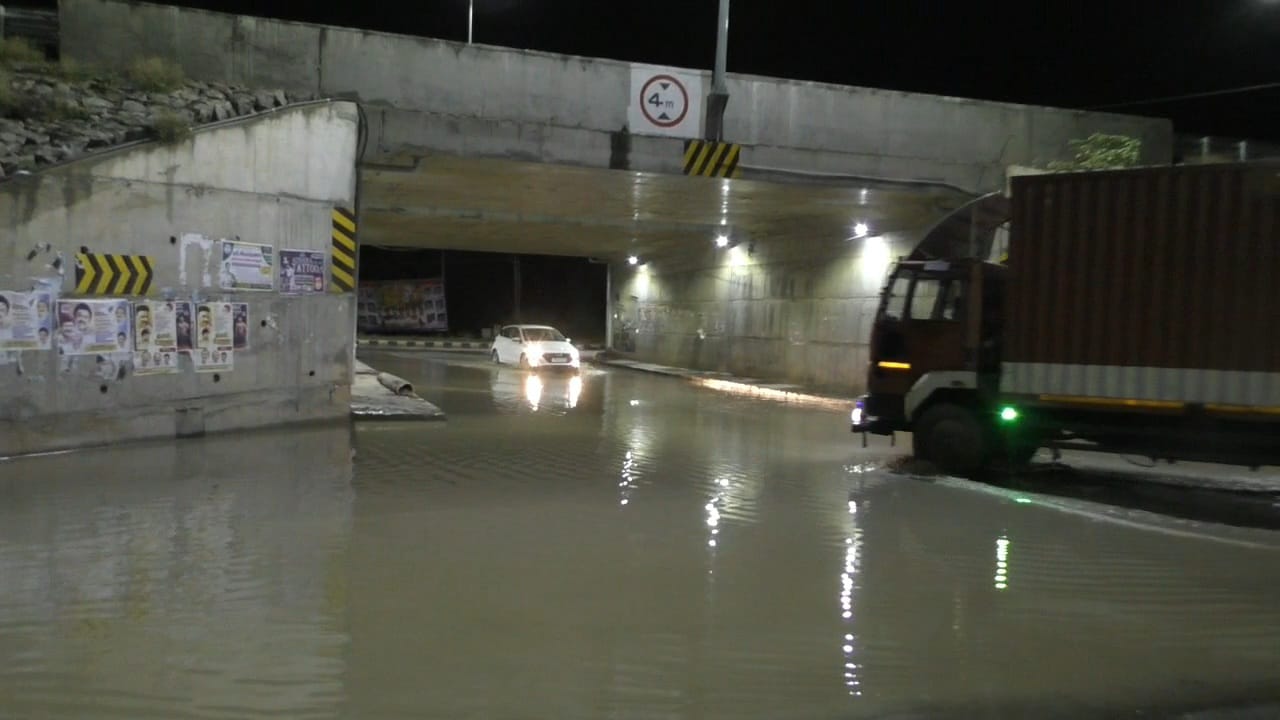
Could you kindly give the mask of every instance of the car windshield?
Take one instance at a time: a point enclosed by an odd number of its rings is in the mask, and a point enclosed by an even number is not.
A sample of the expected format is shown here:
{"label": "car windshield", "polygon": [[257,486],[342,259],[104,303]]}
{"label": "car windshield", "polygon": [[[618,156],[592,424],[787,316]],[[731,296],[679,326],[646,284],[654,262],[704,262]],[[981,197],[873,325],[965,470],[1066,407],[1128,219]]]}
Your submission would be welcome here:
{"label": "car windshield", "polygon": [[547,327],[548,328],[525,328],[523,332],[526,340],[532,342],[557,341],[564,341],[565,337],[556,329]]}

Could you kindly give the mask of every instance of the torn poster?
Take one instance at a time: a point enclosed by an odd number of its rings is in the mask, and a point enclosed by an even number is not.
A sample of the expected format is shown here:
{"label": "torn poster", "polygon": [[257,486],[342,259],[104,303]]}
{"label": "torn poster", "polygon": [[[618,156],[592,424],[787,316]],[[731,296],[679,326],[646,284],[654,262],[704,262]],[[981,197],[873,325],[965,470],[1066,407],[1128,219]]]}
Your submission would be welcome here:
{"label": "torn poster", "polygon": [[249,346],[248,333],[249,335],[249,318],[248,303],[232,303],[233,321],[233,347],[235,351],[247,350]]}
{"label": "torn poster", "polygon": [[174,301],[175,335],[175,344],[179,353],[191,353],[194,347],[193,336],[193,303],[189,301]]}

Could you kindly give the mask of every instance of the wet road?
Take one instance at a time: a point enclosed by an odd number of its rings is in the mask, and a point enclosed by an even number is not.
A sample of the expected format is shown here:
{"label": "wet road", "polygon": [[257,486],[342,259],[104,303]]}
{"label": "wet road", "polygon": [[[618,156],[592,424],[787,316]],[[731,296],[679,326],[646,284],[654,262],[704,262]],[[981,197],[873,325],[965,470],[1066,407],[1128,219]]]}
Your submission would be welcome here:
{"label": "wet road", "polygon": [[406,354],[364,358],[407,379],[449,413],[449,422],[310,429],[108,449],[0,463],[0,718],[715,718],[1154,717],[1280,698],[1280,534],[1266,527],[1232,526],[1016,484],[1001,487],[886,472],[887,448],[858,448],[842,414],[733,397],[641,373],[586,370],[581,384],[550,376],[539,383],[473,358]]}

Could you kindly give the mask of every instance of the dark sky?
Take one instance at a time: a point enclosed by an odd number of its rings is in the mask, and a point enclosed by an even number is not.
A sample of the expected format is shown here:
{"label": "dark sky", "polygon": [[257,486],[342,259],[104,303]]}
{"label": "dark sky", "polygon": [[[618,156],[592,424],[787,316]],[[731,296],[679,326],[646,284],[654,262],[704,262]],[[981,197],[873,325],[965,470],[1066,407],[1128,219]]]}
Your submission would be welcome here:
{"label": "dark sky", "polygon": [[[729,71],[921,92],[1078,108],[1280,82],[1280,0],[1022,0],[1018,3],[971,0],[732,0]],[[678,66],[710,68],[714,59],[716,0],[476,0],[476,42]],[[177,4],[451,39],[465,39],[467,0],[372,1],[336,4],[282,0],[190,0]],[[1280,140],[1280,88],[1263,91],[1116,108],[1120,111],[1173,118],[1178,132]]]}

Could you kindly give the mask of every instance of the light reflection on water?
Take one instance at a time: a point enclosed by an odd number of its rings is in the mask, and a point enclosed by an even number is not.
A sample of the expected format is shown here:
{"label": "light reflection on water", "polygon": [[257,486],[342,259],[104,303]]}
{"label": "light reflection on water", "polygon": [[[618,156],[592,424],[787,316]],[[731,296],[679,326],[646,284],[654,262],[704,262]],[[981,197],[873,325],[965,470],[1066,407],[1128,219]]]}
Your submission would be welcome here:
{"label": "light reflection on water", "polygon": [[422,387],[451,415],[447,423],[373,425],[356,430],[354,462],[348,430],[237,436],[0,464],[0,717],[339,717],[772,718],[989,715],[1084,717],[1266,696],[1280,668],[1280,554],[1155,533],[882,471],[885,459],[856,448],[841,414],[723,396],[665,379],[625,373],[585,373],[576,392],[570,378],[542,377],[535,411],[525,374],[486,366],[434,365],[410,358],[384,367]]}

